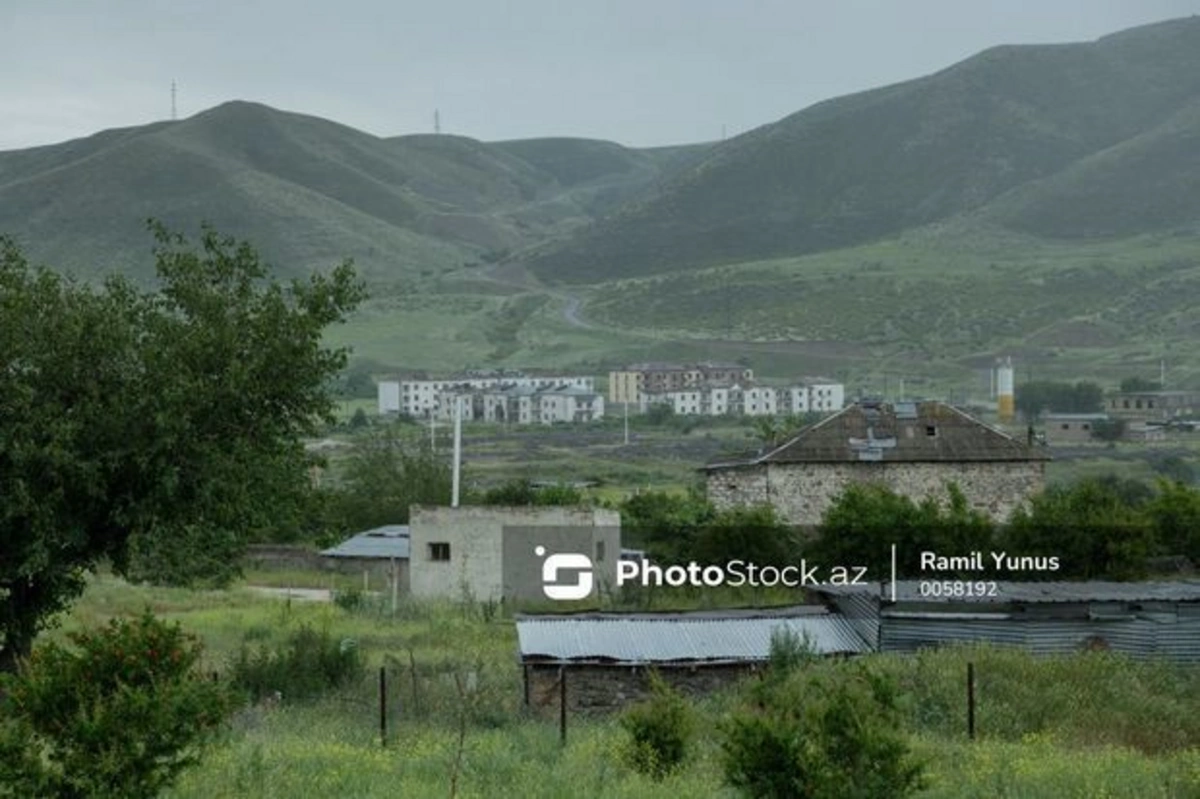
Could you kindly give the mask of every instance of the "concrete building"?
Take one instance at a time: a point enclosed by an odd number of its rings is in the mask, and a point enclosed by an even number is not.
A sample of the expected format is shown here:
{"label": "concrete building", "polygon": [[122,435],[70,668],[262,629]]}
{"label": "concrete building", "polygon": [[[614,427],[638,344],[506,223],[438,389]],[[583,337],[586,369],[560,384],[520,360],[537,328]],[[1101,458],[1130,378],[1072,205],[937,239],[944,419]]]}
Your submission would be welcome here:
{"label": "concrete building", "polygon": [[610,402],[630,403],[640,406],[648,395],[663,395],[687,389],[695,389],[707,386],[729,387],[738,384],[745,384],[753,381],[753,370],[738,363],[709,361],[686,365],[656,362],[633,364],[624,369],[609,373],[608,398]]}
{"label": "concrete building", "polygon": [[1042,420],[1047,444],[1054,446],[1092,441],[1097,426],[1108,422],[1109,416],[1104,413],[1047,413],[1042,416]]}
{"label": "concrete building", "polygon": [[1061,654],[1088,649],[1104,649],[1139,657],[1161,657],[1185,663],[1200,663],[1200,579],[1168,582],[996,582],[996,591],[970,597],[938,596],[939,581],[897,581],[893,600],[891,585],[823,586],[811,590],[834,612],[845,615],[874,651],[905,652],[957,643],[982,642],[1021,647],[1036,654]]}
{"label": "concrete building", "polygon": [[816,525],[841,492],[854,483],[879,483],[917,501],[932,496],[944,500],[948,483],[956,483],[973,507],[1001,521],[1043,489],[1048,454],[941,402],[897,403],[863,401],[803,429],[782,445],[739,457],[719,459],[704,466],[708,497],[719,508],[743,504],[770,503],[792,525]]}
{"label": "concrete building", "polygon": [[1120,392],[1109,395],[1106,400],[1106,409],[1111,416],[1132,421],[1164,421],[1200,417],[1200,391],[1143,391],[1141,392]]}
{"label": "concrete building", "polygon": [[[410,515],[410,535],[412,555],[410,563],[411,591],[417,597],[472,598],[478,600],[548,600],[544,589],[548,557],[571,552],[586,556],[590,561],[591,596],[598,596],[615,588],[618,562],[621,556],[620,519],[618,512],[602,509],[562,507],[511,507],[467,506],[458,508],[413,506]],[[576,572],[564,572],[550,583],[578,583],[586,578]]]}
{"label": "concrete building", "polygon": [[610,712],[650,695],[648,676],[651,669],[676,690],[694,695],[710,693],[762,668],[769,656],[772,633],[782,630],[810,640],[818,653],[829,655],[854,655],[870,650],[846,618],[816,606],[764,610],[626,614],[600,613],[547,616],[519,616],[516,622],[520,657],[524,673],[526,705],[537,715],[557,715],[564,695],[568,712]]}

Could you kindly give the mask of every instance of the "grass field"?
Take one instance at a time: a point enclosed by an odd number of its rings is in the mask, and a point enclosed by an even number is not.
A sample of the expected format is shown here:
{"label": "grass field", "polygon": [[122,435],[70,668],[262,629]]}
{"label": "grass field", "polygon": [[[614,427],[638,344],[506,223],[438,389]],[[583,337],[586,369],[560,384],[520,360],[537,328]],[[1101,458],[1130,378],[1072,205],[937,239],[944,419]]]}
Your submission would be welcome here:
{"label": "grass field", "polygon": [[[200,636],[208,647],[205,667],[220,670],[240,647],[276,644],[303,623],[356,641],[372,670],[361,685],[312,703],[246,709],[167,797],[448,796],[452,779],[459,797],[618,797],[735,796],[722,785],[718,724],[735,697],[726,693],[693,703],[699,732],[681,772],[657,783],[630,769],[622,757],[626,737],[613,718],[572,717],[566,747],[559,744],[556,723],[532,719],[523,712],[514,627],[510,620],[459,603],[404,603],[395,619],[377,605],[353,613],[335,605],[264,598],[247,590],[205,591],[135,587],[101,575],[51,636],[148,607]],[[1019,652],[978,648],[941,650],[916,656],[870,656],[874,668],[896,679],[914,751],[927,763],[928,784],[921,797],[1196,799],[1200,787],[1200,670],[1153,662],[1137,663],[1099,652],[1038,660]],[[977,665],[980,740],[968,744],[963,731],[962,674],[968,659]],[[380,746],[374,668],[387,664],[391,676],[390,737],[387,748]],[[454,674],[475,673],[477,689],[464,700],[454,689]],[[462,712],[469,721],[459,750],[457,720]],[[831,661],[811,668],[841,668]]]}
{"label": "grass field", "polygon": [[1186,386],[1200,378],[1200,357],[1190,345],[1197,331],[1190,300],[1200,289],[1200,243],[1191,236],[1149,235],[1104,241],[1060,243],[962,222],[919,229],[877,243],[801,257],[727,265],[570,288],[580,305],[579,318],[567,319],[568,294],[528,278],[518,286],[488,282],[475,268],[402,290],[382,287],[346,325],[331,330],[329,340],[389,368],[425,370],[440,374],[461,368],[494,366],[581,370],[600,374],[627,362],[653,360],[745,360],[762,376],[790,379],[807,373],[841,378],[852,393],[894,394],[902,377],[912,396],[987,397],[986,370],[997,354],[1015,357],[1018,383],[1029,379],[1094,380],[1111,385],[1130,375],[1155,376],[1164,361],[1170,386]]}

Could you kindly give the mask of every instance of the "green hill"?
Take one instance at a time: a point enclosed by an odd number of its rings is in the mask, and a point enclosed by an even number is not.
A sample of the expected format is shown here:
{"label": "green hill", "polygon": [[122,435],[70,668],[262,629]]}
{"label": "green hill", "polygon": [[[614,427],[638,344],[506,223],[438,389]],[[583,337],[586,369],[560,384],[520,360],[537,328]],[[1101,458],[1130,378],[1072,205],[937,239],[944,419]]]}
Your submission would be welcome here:
{"label": "green hill", "polygon": [[1002,197],[994,217],[1016,229],[1053,237],[1126,235],[1200,221],[1200,188],[1196,181],[1196,102],[1200,94],[1200,17],[1133,29],[1084,44],[997,47],[927,77],[821,103],[722,144],[654,192],[618,210],[570,240],[540,249],[529,257],[530,268],[545,279],[585,282],[828,250],[861,244],[979,209]]}
{"label": "green hill", "polygon": [[[209,221],[224,233],[250,238],[283,273],[300,273],[353,257],[369,279],[379,282],[443,272],[485,255],[517,249],[569,230],[661,175],[673,161],[607,143],[561,140],[488,144],[457,136],[407,136],[383,139],[329,121],[246,102],[230,102],[185,120],[110,131],[59,145],[0,153],[0,231],[18,237],[33,257],[88,278],[114,270],[145,277],[151,264],[145,221],[151,215],[178,229],[193,232],[200,221]],[[603,151],[608,158],[596,162],[591,151]]]}

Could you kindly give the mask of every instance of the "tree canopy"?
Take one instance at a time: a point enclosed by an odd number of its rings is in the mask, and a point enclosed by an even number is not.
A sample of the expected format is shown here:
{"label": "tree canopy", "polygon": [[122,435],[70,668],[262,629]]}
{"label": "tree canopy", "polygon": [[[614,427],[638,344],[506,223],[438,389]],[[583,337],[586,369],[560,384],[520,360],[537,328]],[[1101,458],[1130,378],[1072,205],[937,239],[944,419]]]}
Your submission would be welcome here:
{"label": "tree canopy", "polygon": [[271,279],[254,248],[205,228],[198,249],[153,222],[158,289],[148,291],[118,278],[93,288],[29,264],[13,241],[0,237],[0,553],[0,669],[10,668],[53,614],[67,606],[82,590],[84,573],[106,557],[126,576],[175,582],[232,577],[242,542],[256,533],[287,522],[308,487],[308,463],[301,440],[331,415],[330,381],[345,365],[346,352],[321,346],[322,330],[345,317],[364,296],[350,263],[286,287]]}

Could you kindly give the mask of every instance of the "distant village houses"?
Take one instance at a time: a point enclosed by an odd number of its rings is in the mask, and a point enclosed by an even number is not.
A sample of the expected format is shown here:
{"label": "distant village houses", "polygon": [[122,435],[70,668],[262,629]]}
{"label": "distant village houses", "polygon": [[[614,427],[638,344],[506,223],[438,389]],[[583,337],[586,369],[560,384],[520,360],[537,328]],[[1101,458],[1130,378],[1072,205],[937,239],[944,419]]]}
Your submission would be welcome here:
{"label": "distant village houses", "polygon": [[948,484],[955,483],[963,492],[971,506],[1001,521],[1043,489],[1046,463],[1050,458],[1045,450],[988,425],[947,404],[936,401],[888,403],[877,401],[862,401],[802,430],[781,445],[742,456],[721,458],[704,466],[708,498],[718,507],[764,503],[772,504],[789,524],[817,525],[833,502],[850,484],[875,482],[918,501],[930,496],[944,499]]}
{"label": "distant village houses", "polygon": [[594,377],[565,375],[533,376],[513,371],[476,371],[439,379],[413,379],[381,381],[378,388],[379,414],[401,413],[417,419],[453,420],[456,412],[461,412],[463,421],[480,421],[523,424],[545,424],[595,421],[604,418],[604,396],[594,390]]}
{"label": "distant village houses", "polygon": [[843,407],[845,394],[844,385],[825,378],[806,378],[791,386],[781,388],[756,384],[752,369],[734,363],[703,362],[689,365],[658,363],[635,364],[609,374],[608,397],[610,403],[628,404],[644,412],[650,405],[668,405],[679,415],[719,416],[724,415],[770,416],[779,414],[836,411]]}

